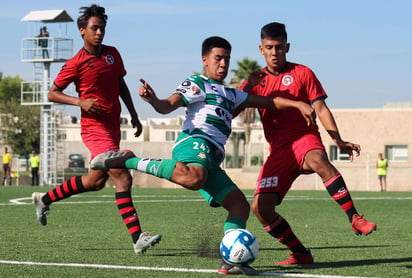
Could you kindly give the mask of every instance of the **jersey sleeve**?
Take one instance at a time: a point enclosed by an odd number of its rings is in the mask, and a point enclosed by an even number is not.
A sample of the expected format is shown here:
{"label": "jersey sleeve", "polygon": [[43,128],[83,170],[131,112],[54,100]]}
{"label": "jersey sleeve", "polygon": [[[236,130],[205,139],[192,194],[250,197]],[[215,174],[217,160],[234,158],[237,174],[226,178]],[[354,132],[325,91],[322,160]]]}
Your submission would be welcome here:
{"label": "jersey sleeve", "polygon": [[203,82],[200,78],[194,77],[192,76],[181,83],[176,90],[176,93],[180,94],[186,106],[193,103],[204,101],[206,97],[206,94],[204,90]]}
{"label": "jersey sleeve", "polygon": [[310,102],[313,102],[318,99],[323,99],[327,98],[327,95],[320,82],[314,73],[311,69],[307,68],[307,69],[304,73],[303,77],[305,81],[304,83],[306,87],[306,89],[308,96]]}
{"label": "jersey sleeve", "polygon": [[66,61],[66,62],[62,67],[60,71],[54,81],[54,84],[61,89],[66,89],[69,84],[73,82],[78,74],[78,70],[77,67],[74,62],[72,58]]}
{"label": "jersey sleeve", "polygon": [[243,105],[249,98],[250,97],[248,93],[245,92],[240,90],[233,89],[231,89],[235,91],[236,98],[235,103],[235,109]]}
{"label": "jersey sleeve", "polygon": [[114,55],[116,56],[116,60],[118,60],[120,65],[119,68],[120,66],[120,73],[121,77],[124,77],[125,76],[127,72],[125,68],[123,60],[118,50],[114,47],[113,46]]}

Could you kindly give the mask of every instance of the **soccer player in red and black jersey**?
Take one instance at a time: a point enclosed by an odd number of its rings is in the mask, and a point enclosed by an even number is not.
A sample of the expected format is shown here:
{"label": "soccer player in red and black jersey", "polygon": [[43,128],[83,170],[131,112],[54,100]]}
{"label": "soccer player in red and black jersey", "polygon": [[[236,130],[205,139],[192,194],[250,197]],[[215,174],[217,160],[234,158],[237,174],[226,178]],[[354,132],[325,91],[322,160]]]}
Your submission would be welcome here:
{"label": "soccer player in red and black jersey", "polygon": [[[376,229],[376,225],[368,221],[358,214],[344,180],[340,173],[330,162],[320,137],[317,125],[308,125],[301,116],[299,111],[293,108],[282,110],[271,110],[263,108],[258,108],[264,129],[265,136],[270,146],[270,153],[263,166],[258,177],[252,205],[252,210],[268,233],[290,249],[292,253],[287,259],[276,264],[281,265],[313,263],[313,257],[310,251],[306,249],[293,232],[287,221],[275,211],[275,207],[279,205],[289,190],[294,180],[301,174],[317,173],[321,178],[328,192],[332,197],[346,213],[356,235],[369,234]],[[266,25],[261,29],[261,44],[259,48],[266,61],[266,67],[257,72],[252,73],[248,79],[242,84],[241,89],[251,94],[274,97],[278,96],[311,104],[323,126],[339,148],[342,153],[347,153],[352,161],[354,153],[359,155],[361,149],[359,145],[342,140],[333,116],[325,102],[327,96],[321,84],[311,69],[303,65],[288,62],[286,58],[290,45],[287,40],[285,24],[274,22]]]}
{"label": "soccer player in red and black jersey", "polygon": [[[48,95],[50,101],[65,104],[79,106],[81,110],[81,135],[84,143],[91,153],[91,158],[108,151],[118,151],[120,143],[120,119],[121,107],[119,98],[121,98],[130,113],[132,126],[136,128],[135,136],[138,137],[142,131],[142,127],[132,101],[130,93],[124,79],[126,73],[121,56],[115,47],[104,45],[102,43],[104,37],[107,18],[104,8],[97,5],[79,8],[81,13],[77,21],[78,28],[85,44],[75,56],[68,60],[62,68],[50,89]],[[52,203],[83,192],[99,190],[103,188],[109,176],[113,179],[116,186],[115,198],[120,213],[131,236],[136,254],[141,254],[148,248],[160,241],[161,235],[152,236],[142,231],[138,216],[134,207],[131,195],[132,177],[126,169],[111,169],[107,171],[91,169],[87,175],[73,177],[45,194],[36,192],[32,196],[36,209],[37,218],[42,225],[46,225],[49,207]],[[72,81],[75,85],[78,93],[78,97],[66,95],[63,91]]]}

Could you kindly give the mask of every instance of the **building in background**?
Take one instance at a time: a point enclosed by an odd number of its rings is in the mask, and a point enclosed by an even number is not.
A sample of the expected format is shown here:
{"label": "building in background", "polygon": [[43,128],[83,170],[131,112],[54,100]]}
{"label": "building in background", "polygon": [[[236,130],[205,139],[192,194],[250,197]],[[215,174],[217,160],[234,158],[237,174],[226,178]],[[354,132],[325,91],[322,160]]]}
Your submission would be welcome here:
{"label": "building in background", "polygon": [[[383,108],[371,109],[332,109],[343,139],[360,144],[362,149],[361,156],[356,157],[351,164],[347,155],[341,153],[322,126],[320,126],[321,135],[328,154],[331,160],[343,175],[351,190],[366,191],[380,191],[379,183],[376,176],[376,163],[375,159],[378,153],[383,153],[389,159],[390,167],[387,178],[388,191],[412,191],[412,127],[412,103],[387,103]],[[223,165],[236,183],[243,189],[253,189],[257,175],[264,157],[268,154],[268,147],[260,124],[253,125],[251,129],[251,140],[249,145],[245,146],[243,138],[244,126],[234,121],[232,135],[239,138],[230,138],[226,146],[227,156]],[[141,157],[171,157],[171,149],[181,129],[183,116],[178,116],[174,118],[152,118],[142,121],[144,132],[139,138],[135,138],[133,134],[135,130],[130,126],[130,119],[126,114],[122,119],[121,133],[122,135],[121,148],[131,150]],[[64,137],[66,158],[72,153],[81,153],[89,160],[88,150],[82,144],[80,136],[80,125],[74,121],[71,116],[64,116],[58,126],[59,134]],[[323,184],[317,175],[299,176],[292,188],[309,190],[316,189],[323,190]],[[144,187],[153,186],[174,186],[174,184],[135,171],[135,185]],[[241,168],[231,168],[234,163],[234,159],[239,159]]]}

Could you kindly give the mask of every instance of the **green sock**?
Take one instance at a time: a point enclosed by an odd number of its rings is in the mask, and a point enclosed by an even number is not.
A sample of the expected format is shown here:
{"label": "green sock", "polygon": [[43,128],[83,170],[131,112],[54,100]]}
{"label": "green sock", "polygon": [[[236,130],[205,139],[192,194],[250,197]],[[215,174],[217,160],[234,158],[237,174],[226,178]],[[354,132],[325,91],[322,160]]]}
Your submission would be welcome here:
{"label": "green sock", "polygon": [[226,233],[227,230],[232,229],[245,229],[246,227],[246,223],[242,220],[239,218],[236,217],[232,217],[227,219],[226,220],[224,224],[224,232]]}
{"label": "green sock", "polygon": [[158,177],[163,178],[170,180],[177,162],[176,160],[166,159],[158,159],[140,158],[137,157],[129,159],[125,163],[126,169],[133,169],[153,175]]}
{"label": "green sock", "polygon": [[137,168],[137,164],[141,159],[142,158],[135,157],[133,158],[131,158],[125,161],[125,165],[126,169],[132,169],[136,170]]}

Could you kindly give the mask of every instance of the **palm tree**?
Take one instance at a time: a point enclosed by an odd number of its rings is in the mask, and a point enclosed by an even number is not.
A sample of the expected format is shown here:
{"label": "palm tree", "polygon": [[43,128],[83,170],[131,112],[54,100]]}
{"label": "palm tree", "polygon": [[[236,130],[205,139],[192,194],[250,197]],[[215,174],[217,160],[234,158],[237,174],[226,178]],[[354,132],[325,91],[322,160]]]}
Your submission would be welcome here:
{"label": "palm tree", "polygon": [[[238,69],[233,69],[230,71],[236,75],[230,79],[229,84],[233,87],[239,88],[242,83],[248,78],[251,73],[260,69],[261,68],[257,61],[249,59],[250,58],[246,57],[241,60],[237,62]],[[248,144],[250,142],[251,124],[254,123],[256,117],[255,108],[245,108],[239,115],[241,120],[245,125],[245,144]]]}
{"label": "palm tree", "polygon": [[[238,156],[239,150],[239,139],[244,139],[244,143],[245,145],[249,144],[250,140],[251,129],[251,125],[255,120],[255,108],[245,108],[239,115],[241,120],[245,125],[245,131],[243,135],[238,133],[232,133],[231,138],[233,145],[233,166],[236,168],[240,167],[239,162]],[[242,83],[248,78],[251,73],[260,69],[260,67],[257,61],[249,59],[250,58],[246,57],[241,60],[237,62],[238,69],[232,69],[231,71],[235,76],[229,80],[229,84],[233,87],[239,88]]]}

